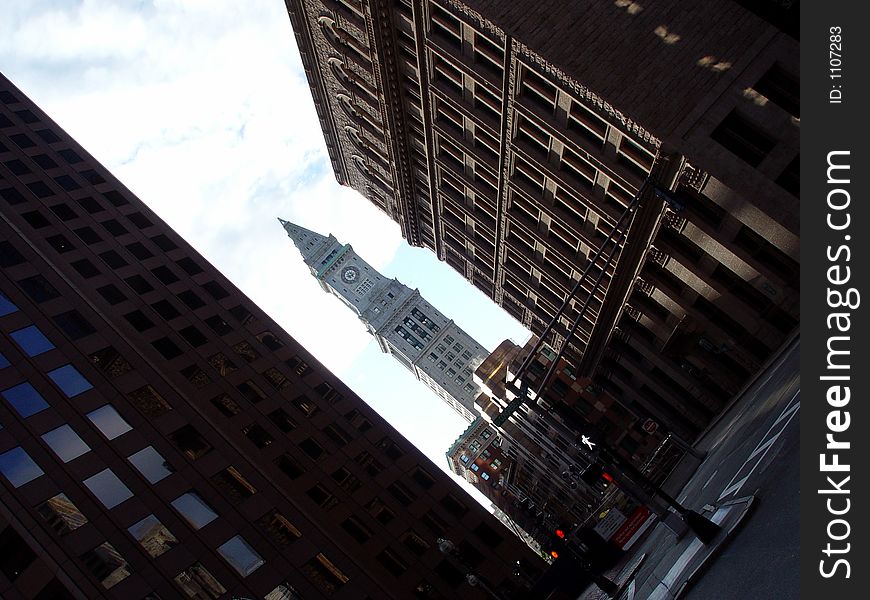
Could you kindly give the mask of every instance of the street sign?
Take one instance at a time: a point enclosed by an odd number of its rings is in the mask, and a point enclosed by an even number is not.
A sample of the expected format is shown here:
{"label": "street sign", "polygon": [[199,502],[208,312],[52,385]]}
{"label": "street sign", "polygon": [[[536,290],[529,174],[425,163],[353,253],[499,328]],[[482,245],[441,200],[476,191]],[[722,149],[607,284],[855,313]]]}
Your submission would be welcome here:
{"label": "street sign", "polygon": [[642,427],[648,434],[653,434],[657,430],[658,426],[657,422],[650,418],[648,418],[644,423]]}
{"label": "street sign", "polygon": [[625,551],[636,541],[640,534],[650,526],[656,515],[650,511],[648,507],[640,505],[635,510],[616,532],[613,536],[610,541]]}
{"label": "street sign", "polygon": [[609,540],[626,520],[626,516],[621,511],[615,507],[612,507],[606,514],[594,527],[594,531],[600,535],[605,540]]}

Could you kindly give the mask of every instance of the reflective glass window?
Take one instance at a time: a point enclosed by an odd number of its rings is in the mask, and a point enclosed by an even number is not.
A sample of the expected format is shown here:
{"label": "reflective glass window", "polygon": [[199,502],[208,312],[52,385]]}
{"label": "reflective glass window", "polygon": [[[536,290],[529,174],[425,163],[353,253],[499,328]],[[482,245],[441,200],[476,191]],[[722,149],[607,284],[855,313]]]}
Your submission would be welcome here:
{"label": "reflective glass window", "polygon": [[159,556],[175,546],[178,542],[177,538],[152,514],[127,529],[130,533],[153,558]]}
{"label": "reflective glass window", "polygon": [[43,410],[48,408],[48,404],[29,382],[24,382],[0,393],[24,419]]}
{"label": "reflective glass window", "polygon": [[35,508],[42,518],[44,518],[55,532],[60,535],[66,534],[80,527],[89,521],[78,508],[66,495],[61,493],[47,500]]}
{"label": "reflective glass window", "polygon": [[79,394],[92,388],[92,384],[80,374],[76,368],[70,364],[68,364],[48,372],[48,375],[67,397],[71,398]]}
{"label": "reflective glass window", "polygon": [[152,484],[161,480],[175,471],[172,467],[151,445],[128,457],[128,459],[145,478]]}
{"label": "reflective glass window", "polygon": [[218,580],[200,563],[196,562],[178,574],[174,579],[175,582],[184,593],[184,597],[197,600],[217,599],[227,591]]}
{"label": "reflective glass window", "polygon": [[55,453],[65,463],[70,461],[84,454],[90,450],[89,446],[85,443],[69,425],[64,425],[46,433],[41,436],[43,440]]}
{"label": "reflective glass window", "polygon": [[4,294],[0,293],[0,316],[4,316],[12,313],[18,310],[17,306],[10,301]]}
{"label": "reflective glass window", "polygon": [[239,534],[218,547],[218,551],[228,563],[232,566],[243,576],[247,576],[265,563],[263,559]]}
{"label": "reflective glass window", "polygon": [[10,335],[26,354],[31,357],[36,356],[54,348],[54,344],[34,325],[12,332]]}
{"label": "reflective glass window", "polygon": [[87,416],[98,429],[110,440],[115,438],[133,429],[118,413],[112,405],[105,405],[87,414]]}
{"label": "reflective glass window", "polygon": [[218,516],[212,509],[199,495],[194,492],[188,492],[171,502],[172,506],[185,518],[194,529],[200,529],[212,521]]}
{"label": "reflective glass window", "polygon": [[0,368],[4,368],[10,366],[10,363],[2,353],[0,353]]}
{"label": "reflective glass window", "polygon": [[35,479],[44,474],[42,470],[24,450],[20,447],[16,447],[0,455],[0,471],[13,486],[17,488]]}
{"label": "reflective glass window", "polygon": [[100,472],[83,481],[86,487],[102,502],[105,507],[110,509],[130,498],[133,494],[126,486],[111,470],[107,468]]}
{"label": "reflective glass window", "polygon": [[104,588],[109,589],[130,575],[131,571],[128,563],[117,550],[109,542],[105,542],[99,546],[83,554],[79,558],[93,575],[102,584]]}

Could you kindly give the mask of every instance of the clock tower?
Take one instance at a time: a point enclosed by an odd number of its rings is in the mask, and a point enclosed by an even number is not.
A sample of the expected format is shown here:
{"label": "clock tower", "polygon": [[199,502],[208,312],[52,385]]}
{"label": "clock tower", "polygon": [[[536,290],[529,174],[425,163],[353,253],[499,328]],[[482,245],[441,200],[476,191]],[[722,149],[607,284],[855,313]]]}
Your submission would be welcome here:
{"label": "clock tower", "polygon": [[338,297],[356,314],[369,332],[374,336],[383,352],[391,355],[470,423],[478,414],[473,402],[480,391],[473,380],[472,373],[489,354],[485,348],[425,300],[419,292],[381,274],[358,255],[349,244],[342,244],[332,235],[324,236],[279,218],[281,224],[302,255],[304,261],[322,289]]}

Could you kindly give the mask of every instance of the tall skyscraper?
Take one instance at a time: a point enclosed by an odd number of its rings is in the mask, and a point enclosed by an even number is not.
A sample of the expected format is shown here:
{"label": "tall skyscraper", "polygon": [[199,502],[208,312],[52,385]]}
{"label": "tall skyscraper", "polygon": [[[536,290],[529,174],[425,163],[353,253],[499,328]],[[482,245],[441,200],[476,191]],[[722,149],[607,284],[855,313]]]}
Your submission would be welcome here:
{"label": "tall skyscraper", "polygon": [[[356,189],[396,220],[409,244],[429,248],[538,336],[567,300],[568,307],[544,341],[558,352],[575,322],[579,323],[567,349],[578,377],[589,377],[640,420],[652,419],[685,439],[694,439],[798,325],[798,222],[800,109],[795,4],[723,0],[695,3],[667,0],[643,2],[448,0],[285,0],[338,182]],[[625,237],[617,236],[612,261],[594,258],[627,207],[635,209]],[[581,278],[579,294],[567,298]]]}
{"label": "tall skyscraper", "polygon": [[471,422],[477,416],[474,401],[480,390],[471,376],[489,352],[466,332],[425,300],[416,289],[412,290],[395,279],[387,279],[360,257],[349,244],[342,244],[332,235],[327,237],[286,221],[279,220],[301,253],[312,274],[324,290],[338,297],[354,312],[377,341],[382,351],[392,356],[440,397],[467,421]]}
{"label": "tall skyscraper", "polygon": [[[470,570],[506,595],[516,582],[511,573],[516,559],[537,560],[519,541],[246,297],[5,78],[0,75],[0,597],[91,600],[97,598],[293,599],[482,598],[487,595],[465,581]],[[438,538],[450,539],[462,559],[439,551]]]}

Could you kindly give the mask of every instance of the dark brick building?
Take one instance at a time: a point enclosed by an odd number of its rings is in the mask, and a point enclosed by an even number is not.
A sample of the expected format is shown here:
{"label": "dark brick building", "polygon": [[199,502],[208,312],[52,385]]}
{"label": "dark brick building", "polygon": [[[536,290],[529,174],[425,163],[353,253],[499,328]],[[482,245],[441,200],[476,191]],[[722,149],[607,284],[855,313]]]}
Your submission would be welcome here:
{"label": "dark brick building", "polygon": [[[510,572],[517,558],[535,559],[526,547],[319,363],[10,83],[0,75],[0,585],[3,599],[182,598],[352,599],[484,597],[464,579],[470,567],[495,589],[508,590],[516,584]],[[436,539],[450,538],[469,567],[438,551]]]}
{"label": "dark brick building", "polygon": [[[631,226],[608,264],[597,262],[546,343],[559,351],[573,322],[580,322],[568,349],[577,378],[590,378],[639,420],[650,419],[691,441],[783,342],[799,323],[798,291],[799,99],[796,3],[719,1],[696,3],[667,0],[640,2],[449,0],[285,0],[338,182],[356,189],[393,218],[410,244],[429,248],[538,336],[543,332],[633,199],[638,198]],[[602,270],[600,286],[591,283]]]}

